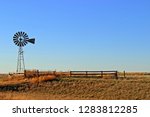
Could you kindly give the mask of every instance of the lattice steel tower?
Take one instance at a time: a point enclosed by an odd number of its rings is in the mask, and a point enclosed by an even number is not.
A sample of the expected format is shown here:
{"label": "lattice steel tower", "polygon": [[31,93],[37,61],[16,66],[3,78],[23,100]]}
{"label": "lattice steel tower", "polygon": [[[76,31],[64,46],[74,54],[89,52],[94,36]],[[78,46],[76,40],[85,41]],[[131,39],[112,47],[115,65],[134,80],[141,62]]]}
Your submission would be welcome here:
{"label": "lattice steel tower", "polygon": [[19,73],[23,73],[25,69],[24,54],[23,48],[28,42],[34,44],[35,42],[35,38],[28,39],[30,38],[28,37],[27,33],[23,32],[16,32],[18,33],[14,34],[13,39],[14,43],[18,46],[19,46],[18,56],[17,63],[17,68],[16,72]]}

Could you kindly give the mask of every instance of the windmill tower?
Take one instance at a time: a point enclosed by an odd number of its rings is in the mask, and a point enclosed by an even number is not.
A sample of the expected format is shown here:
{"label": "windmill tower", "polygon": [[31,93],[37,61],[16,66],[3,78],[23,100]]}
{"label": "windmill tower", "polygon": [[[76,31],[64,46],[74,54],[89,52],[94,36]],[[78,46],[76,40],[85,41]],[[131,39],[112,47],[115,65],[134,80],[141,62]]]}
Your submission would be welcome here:
{"label": "windmill tower", "polygon": [[17,64],[17,68],[16,72],[19,73],[23,73],[25,69],[24,57],[24,53],[23,48],[27,43],[28,45],[28,42],[34,44],[35,42],[35,38],[28,39],[30,38],[28,37],[27,33],[23,32],[17,32],[15,35],[14,33],[13,40],[16,46],[17,45],[19,48],[18,55]]}

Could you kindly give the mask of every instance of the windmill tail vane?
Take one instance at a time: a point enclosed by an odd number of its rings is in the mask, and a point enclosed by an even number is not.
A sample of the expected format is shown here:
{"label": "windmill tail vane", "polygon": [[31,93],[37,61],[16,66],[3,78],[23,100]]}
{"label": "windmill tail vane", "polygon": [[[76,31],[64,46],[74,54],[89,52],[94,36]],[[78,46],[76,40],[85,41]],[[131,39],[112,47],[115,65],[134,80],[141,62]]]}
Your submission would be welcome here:
{"label": "windmill tail vane", "polygon": [[35,44],[35,38],[30,38],[32,39],[27,39],[27,42],[34,44]]}

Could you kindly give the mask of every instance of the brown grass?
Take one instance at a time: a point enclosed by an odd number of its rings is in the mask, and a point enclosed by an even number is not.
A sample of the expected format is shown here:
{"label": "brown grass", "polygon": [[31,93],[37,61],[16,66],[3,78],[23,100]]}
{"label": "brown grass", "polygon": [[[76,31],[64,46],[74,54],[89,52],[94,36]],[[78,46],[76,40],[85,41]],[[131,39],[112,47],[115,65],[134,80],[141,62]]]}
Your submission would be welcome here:
{"label": "brown grass", "polygon": [[150,98],[150,77],[148,78],[133,78],[114,80],[116,79],[111,79],[81,78],[70,78],[72,79],[67,78],[61,79],[57,79],[56,80],[54,76],[43,76],[43,77],[27,79],[19,78],[7,79],[3,79],[3,81],[0,81],[0,99],[4,100],[5,99],[11,99],[16,100],[20,99],[27,100],[51,100],[56,99],[60,100],[75,99],[92,100],[94,99],[107,100],[149,100]]}

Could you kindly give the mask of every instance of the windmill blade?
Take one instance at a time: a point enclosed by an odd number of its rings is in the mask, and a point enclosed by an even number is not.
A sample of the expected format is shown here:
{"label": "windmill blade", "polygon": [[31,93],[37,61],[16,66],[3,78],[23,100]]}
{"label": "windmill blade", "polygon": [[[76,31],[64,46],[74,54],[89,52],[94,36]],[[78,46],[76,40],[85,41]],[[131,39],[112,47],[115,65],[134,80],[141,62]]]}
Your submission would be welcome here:
{"label": "windmill blade", "polygon": [[24,46],[27,44],[25,40],[23,43],[23,47]]}
{"label": "windmill blade", "polygon": [[25,39],[24,44],[26,45],[28,43]]}
{"label": "windmill blade", "polygon": [[23,37],[25,34],[25,32],[23,32]]}
{"label": "windmill blade", "polygon": [[15,35],[18,37],[19,37],[19,33],[18,31]]}
{"label": "windmill blade", "polygon": [[16,41],[14,41],[15,45],[18,45],[18,42]]}
{"label": "windmill blade", "polygon": [[14,35],[13,38],[17,38],[17,35]]}
{"label": "windmill blade", "polygon": [[17,42],[19,41],[14,41],[15,44],[19,43]]}
{"label": "windmill blade", "polygon": [[18,32],[19,37],[23,36],[21,34],[21,32]]}
{"label": "windmill blade", "polygon": [[23,32],[21,30],[21,35],[23,35]]}
{"label": "windmill blade", "polygon": [[32,38],[30,39],[25,40],[30,43],[35,44],[35,38]]}
{"label": "windmill blade", "polygon": [[28,36],[25,32],[23,35],[24,38],[28,39]]}
{"label": "windmill blade", "polygon": [[18,41],[18,46],[21,47],[21,43],[19,42]]}

